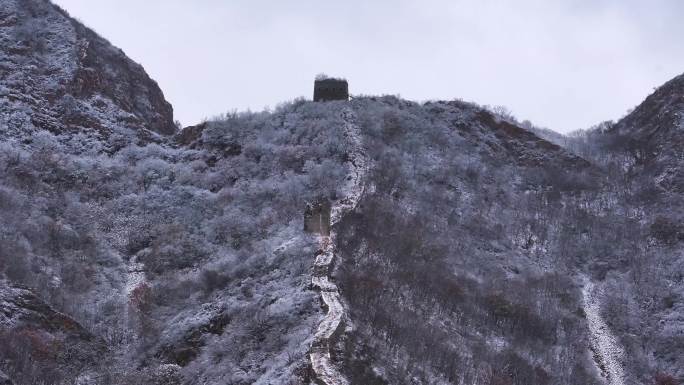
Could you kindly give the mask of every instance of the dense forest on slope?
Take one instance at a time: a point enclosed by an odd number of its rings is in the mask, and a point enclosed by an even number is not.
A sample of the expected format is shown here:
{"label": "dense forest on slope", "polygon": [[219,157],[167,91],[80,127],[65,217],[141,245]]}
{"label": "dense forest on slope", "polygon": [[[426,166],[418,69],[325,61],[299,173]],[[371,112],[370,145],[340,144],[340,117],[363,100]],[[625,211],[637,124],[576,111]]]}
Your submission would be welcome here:
{"label": "dense forest on slope", "polygon": [[[330,341],[331,360],[345,381],[355,384],[677,384],[684,376],[684,323],[683,190],[684,75],[664,84],[625,118],[565,137],[515,120],[510,113],[456,100],[418,103],[387,96],[319,103],[296,99],[270,111],[230,113],[181,130],[174,126],[171,107],[143,68],[47,0],[0,0],[0,313],[0,384],[308,384],[317,379],[309,357],[315,333],[327,313],[312,282],[315,258],[322,252],[318,236],[303,230],[307,204],[345,201],[355,153],[368,157],[355,202],[335,224],[331,280],[336,283],[344,309],[344,329]],[[348,137],[351,115],[359,137]]]}
{"label": "dense forest on slope", "polygon": [[[27,146],[3,146],[0,158],[3,184],[0,192],[3,236],[0,240],[3,274],[14,284],[26,285],[52,306],[101,338],[111,356],[107,371],[127,371],[131,363],[149,366],[149,361],[182,365],[189,372],[216,380],[230,376],[250,383],[268,370],[300,364],[318,312],[305,280],[314,251],[311,238],[302,233],[302,210],[306,203],[320,197],[333,197],[344,173],[340,160],[344,155],[343,141],[336,133],[341,126],[334,104],[293,103],[274,113],[236,115],[206,125],[200,149],[179,149],[154,144],[127,147],[113,155],[88,155],[59,143],[62,138],[46,133],[29,136]],[[16,378],[20,384],[53,377],[51,366],[38,366],[29,378]],[[30,374],[22,369],[34,358],[29,354],[12,359],[11,375]],[[60,346],[49,343],[60,336],[47,336],[37,341],[55,349],[45,360],[52,363],[51,354],[60,354]],[[7,338],[23,338],[21,332]]]}
{"label": "dense forest on slope", "polygon": [[[411,103],[389,96],[352,101],[372,164],[360,206],[339,225],[340,260],[335,275],[350,310],[350,328],[336,348],[336,357],[354,383],[445,382],[473,381],[487,383],[598,383],[600,376],[591,356],[581,298],[582,275],[587,275],[606,286],[603,311],[628,353],[627,371],[642,382],[677,370],[680,295],[677,291],[680,235],[677,224],[663,215],[650,216],[640,197],[642,185],[604,165],[590,163],[515,126],[474,105],[460,102]],[[182,145],[131,145],[111,155],[72,145],[65,134],[33,133],[21,146],[5,144],[2,150],[2,266],[7,286],[29,286],[37,296],[94,336],[74,344],[85,356],[103,349],[115,365],[89,367],[86,372],[98,379],[140,378],[173,365],[174,374],[205,381],[261,382],[308,377],[306,354],[320,311],[308,282],[316,243],[302,231],[302,213],[307,202],[334,198],[345,174],[342,102],[318,103],[296,101],[271,112],[234,114],[186,130]],[[39,327],[14,314],[18,333],[5,334],[13,346],[42,346],[50,352],[36,362],[33,351],[6,351],[12,365],[4,369],[19,384],[47,377],[68,379],[84,370],[61,350],[74,342],[62,335],[26,333]],[[128,371],[132,361],[141,369]]]}
{"label": "dense forest on slope", "polygon": [[[456,102],[418,104],[385,98],[381,107],[364,105],[368,149],[372,149],[376,161],[370,189],[359,212],[344,223],[340,238],[345,257],[339,271],[342,293],[347,295],[357,327],[349,336],[345,350],[349,374],[361,384],[374,381],[392,383],[504,383],[527,384],[600,382],[595,363],[588,354],[587,327],[581,296],[582,277],[586,275],[605,286],[602,313],[626,349],[625,366],[630,383],[649,383],[678,374],[682,338],[681,297],[681,228],[673,218],[654,211],[650,185],[638,170],[620,168],[627,156],[613,151],[606,145],[616,141],[608,131],[599,139],[587,141],[583,151],[600,150],[604,161],[591,164],[539,139],[536,147],[520,140],[530,135],[470,105]],[[637,330],[648,325],[646,335]]]}

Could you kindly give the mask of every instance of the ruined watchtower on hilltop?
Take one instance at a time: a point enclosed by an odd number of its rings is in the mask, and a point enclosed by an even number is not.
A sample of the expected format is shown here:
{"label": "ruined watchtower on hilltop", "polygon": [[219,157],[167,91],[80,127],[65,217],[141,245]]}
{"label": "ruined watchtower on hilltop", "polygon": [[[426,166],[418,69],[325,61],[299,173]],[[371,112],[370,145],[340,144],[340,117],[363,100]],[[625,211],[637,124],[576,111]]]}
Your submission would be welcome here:
{"label": "ruined watchtower on hilltop", "polygon": [[346,79],[329,77],[325,75],[318,75],[315,80],[314,89],[314,94],[313,101],[318,102],[336,100],[349,100],[348,83]]}

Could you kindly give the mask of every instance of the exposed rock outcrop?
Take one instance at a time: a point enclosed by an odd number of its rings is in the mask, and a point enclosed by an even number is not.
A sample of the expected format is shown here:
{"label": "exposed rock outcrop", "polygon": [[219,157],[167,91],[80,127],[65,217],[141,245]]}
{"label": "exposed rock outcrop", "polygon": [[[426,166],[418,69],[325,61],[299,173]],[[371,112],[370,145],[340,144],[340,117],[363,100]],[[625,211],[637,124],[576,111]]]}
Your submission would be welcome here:
{"label": "exposed rock outcrop", "polygon": [[[55,310],[40,299],[29,289],[15,286],[6,281],[0,281],[0,331],[3,341],[10,344],[0,347],[0,361],[4,364],[0,369],[6,373],[5,380],[0,375],[0,383],[26,383],[26,381],[36,381],[44,376],[54,376],[56,372],[66,377],[79,375],[80,371],[97,366],[98,360],[106,350],[104,343],[70,317]],[[32,367],[30,373],[28,367]]]}

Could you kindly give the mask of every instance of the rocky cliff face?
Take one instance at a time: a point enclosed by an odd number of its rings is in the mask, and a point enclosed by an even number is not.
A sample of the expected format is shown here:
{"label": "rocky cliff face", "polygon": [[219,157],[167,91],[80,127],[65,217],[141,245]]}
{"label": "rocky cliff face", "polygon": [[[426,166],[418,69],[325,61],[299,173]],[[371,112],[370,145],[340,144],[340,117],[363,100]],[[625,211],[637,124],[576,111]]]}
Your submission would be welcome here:
{"label": "rocky cliff face", "polygon": [[89,136],[112,141],[133,138],[145,139],[157,135],[169,135],[175,132],[172,108],[155,82],[149,78],[142,67],[125,56],[121,50],[116,48],[47,0],[2,0],[0,10],[0,130],[4,138],[38,130],[48,130],[54,133],[84,133]]}

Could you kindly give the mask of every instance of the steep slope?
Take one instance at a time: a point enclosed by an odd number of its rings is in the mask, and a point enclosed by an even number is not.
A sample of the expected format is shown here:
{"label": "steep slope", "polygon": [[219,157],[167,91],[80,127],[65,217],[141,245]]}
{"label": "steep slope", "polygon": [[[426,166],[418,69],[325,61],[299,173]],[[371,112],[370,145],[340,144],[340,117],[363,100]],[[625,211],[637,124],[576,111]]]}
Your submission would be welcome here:
{"label": "steep slope", "polygon": [[[231,114],[175,133],[169,104],[141,67],[50,3],[38,0],[0,0],[0,276],[0,381],[22,384],[307,384],[311,383],[414,384],[643,384],[669,385],[684,376],[684,293],[681,201],[683,77],[663,85],[629,116],[597,134],[598,160],[591,163],[473,104],[460,101],[410,102],[394,97],[359,97],[350,102],[311,103],[297,99],[270,112]],[[303,231],[305,206],[326,200],[332,204],[332,236],[317,237]]]}
{"label": "steep slope", "polygon": [[[684,208],[682,197],[684,188],[684,75],[680,75],[658,88],[629,114],[614,125],[592,133],[594,145],[600,149],[612,181],[612,190],[616,191],[625,215],[633,217],[633,223],[627,228],[636,240],[622,242],[633,246],[622,252],[623,263],[612,266],[616,270],[607,281],[616,290],[607,290],[603,302],[611,306],[603,312],[610,313],[610,325],[626,349],[626,365],[631,368],[639,367],[637,375],[644,381],[650,380],[642,374],[657,371],[661,379],[684,377],[684,281],[682,274],[684,242]],[[617,226],[616,231],[625,231],[624,227]]]}
{"label": "steep slope", "polygon": [[357,210],[343,218],[338,233],[339,271],[336,277],[343,297],[349,304],[353,329],[345,334],[345,348],[338,354],[351,383],[386,383],[583,384],[600,383],[600,376],[591,359],[588,327],[581,311],[581,284],[572,277],[579,264],[567,246],[577,228],[568,225],[602,182],[601,174],[591,164],[517,126],[497,120],[494,115],[474,105],[457,101],[419,104],[388,97],[355,99],[352,104],[357,113],[371,161],[366,190]]}
{"label": "steep slope", "polygon": [[341,301],[341,297],[337,286],[331,279],[335,261],[336,225],[349,212],[355,209],[364,193],[368,162],[362,140],[362,136],[354,112],[347,108],[342,112],[345,120],[345,135],[350,146],[348,160],[350,175],[346,178],[345,185],[342,189],[344,196],[332,203],[330,225],[332,234],[326,235],[321,235],[319,241],[321,248],[317,254],[314,264],[312,283],[321,293],[321,297],[327,309],[326,317],[319,325],[313,340],[310,356],[313,371],[318,382],[324,385],[341,385],[348,384],[347,378],[340,374],[331,357],[331,351],[334,347],[337,336],[344,331],[344,321],[348,322],[349,316]]}
{"label": "steep slope", "polygon": [[[311,376],[308,354],[316,328],[324,316],[310,282],[317,239],[303,231],[303,212],[307,202],[342,196],[347,175],[345,121],[340,115],[342,104],[288,103],[274,113],[240,114],[206,124],[195,149],[169,147],[164,145],[128,146],[112,154],[96,152],[73,154],[66,150],[62,136],[43,131],[24,134],[29,143],[18,149],[10,143],[0,143],[0,273],[12,282],[24,285],[56,310],[73,318],[92,334],[105,341],[108,349],[100,357],[108,366],[61,366],[58,377],[69,383],[88,374],[104,384],[167,383],[162,378],[195,383],[269,383],[306,382]],[[28,354],[21,363],[39,375],[39,380],[52,383],[41,362]],[[0,367],[17,385],[26,383],[13,366]]]}
{"label": "steep slope", "polygon": [[[370,168],[358,207],[341,218],[337,239],[339,273],[332,273],[350,307],[348,329],[330,352],[353,384],[378,375],[398,384],[407,379],[383,363],[395,356],[399,365],[413,365],[414,359],[386,343],[363,339],[364,333],[388,336],[379,314],[394,314],[409,323],[430,320],[430,328],[417,328],[413,334],[435,349],[422,358],[436,361],[415,374],[418,382],[454,381],[458,367],[504,355],[501,362],[544,380],[560,363],[531,364],[550,346],[563,352],[563,360],[589,361],[587,335],[576,309],[580,306],[579,291],[568,278],[547,272],[548,266],[573,265],[545,255],[565,240],[544,230],[547,222],[563,228],[552,216],[562,196],[578,197],[594,177],[592,168],[584,161],[519,128],[500,122],[479,107],[460,102],[417,104],[393,98],[367,98],[348,103],[290,102],[272,113],[236,114],[191,129],[182,148],[130,145],[110,155],[103,153],[70,154],[62,144],[63,134],[25,132],[30,141],[21,150],[5,145],[0,150],[1,268],[6,278],[30,287],[47,302],[107,342],[107,369],[63,367],[60,378],[73,379],[87,374],[106,383],[141,383],[168,380],[192,383],[306,383],[315,377],[307,355],[324,316],[309,282],[317,239],[302,232],[302,215],[307,202],[344,197],[356,140],[369,150]],[[450,320],[441,308],[467,294],[474,305]],[[345,136],[348,124],[341,111],[349,107],[357,117],[359,137]],[[365,360],[355,349],[364,349],[380,357],[376,374],[369,377]],[[590,384],[589,364],[561,373]],[[531,287],[536,294],[523,299],[506,294]],[[554,342],[554,322],[564,322],[564,337]],[[447,352],[457,348],[460,355],[472,351],[462,362]],[[451,372],[430,369],[451,361]],[[375,263],[389,256],[397,259],[388,266]],[[435,293],[436,303],[414,293]],[[7,366],[1,369],[11,378],[21,378]],[[483,328],[461,328],[486,319]],[[543,308],[536,309],[532,299],[543,298]],[[366,313],[363,304],[382,302]],[[506,376],[503,365],[491,375]],[[531,346],[518,346],[529,338]]]}
{"label": "steep slope", "polygon": [[589,328],[592,347],[596,361],[600,368],[609,385],[625,385],[624,373],[624,353],[601,315],[601,309],[600,298],[603,297],[603,291],[593,283],[587,280],[583,289],[583,294],[584,310],[586,315]]}
{"label": "steep slope", "polygon": [[[655,192],[662,196],[672,195],[679,196],[684,192],[684,173],[683,169],[684,161],[684,75],[680,75],[660,87],[652,94],[632,112],[616,124],[606,134],[609,141],[608,146],[609,150],[625,153],[631,156],[634,168],[633,173],[639,173],[653,178]],[[681,211],[681,206],[676,209]]]}
{"label": "steep slope", "polygon": [[140,65],[127,58],[122,51],[116,48],[47,0],[2,0],[0,8],[0,134],[3,138],[18,137],[29,131],[48,130],[54,133],[83,133],[87,136],[104,140],[107,144],[115,146],[138,139],[149,140],[153,133],[168,135],[176,132],[172,109],[155,82],[150,79]]}
{"label": "steep slope", "polygon": [[[591,277],[588,284],[603,288],[592,297],[597,316],[605,320],[606,332],[616,337],[617,349],[624,350],[622,357],[626,381],[645,383],[670,384],[683,377],[684,337],[684,320],[683,313],[684,283],[681,272],[684,261],[682,254],[684,236],[682,195],[684,160],[682,120],[684,113],[684,75],[680,75],[658,88],[630,113],[616,123],[607,122],[568,138],[568,147],[584,155],[601,169],[605,182],[594,201],[600,215],[615,218],[605,225],[614,235],[590,233],[586,236],[594,239],[599,252],[584,260],[588,263],[585,270]],[[611,357],[597,357],[605,363]]]}

